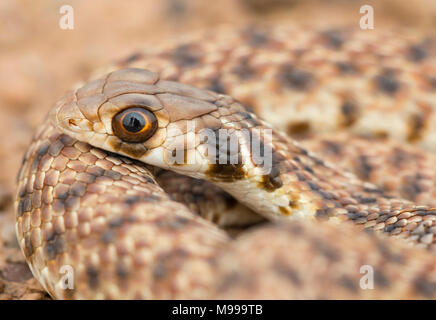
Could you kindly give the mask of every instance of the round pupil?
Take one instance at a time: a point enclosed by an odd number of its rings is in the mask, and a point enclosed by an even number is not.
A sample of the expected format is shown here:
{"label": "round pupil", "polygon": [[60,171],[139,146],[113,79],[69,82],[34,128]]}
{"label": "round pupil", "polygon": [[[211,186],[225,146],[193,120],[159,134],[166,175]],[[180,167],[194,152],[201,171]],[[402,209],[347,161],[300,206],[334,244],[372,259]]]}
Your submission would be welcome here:
{"label": "round pupil", "polygon": [[146,124],[146,122],[144,118],[140,113],[134,112],[130,112],[130,113],[126,115],[123,119],[122,123],[124,127],[127,131],[135,133],[141,131],[144,127]]}

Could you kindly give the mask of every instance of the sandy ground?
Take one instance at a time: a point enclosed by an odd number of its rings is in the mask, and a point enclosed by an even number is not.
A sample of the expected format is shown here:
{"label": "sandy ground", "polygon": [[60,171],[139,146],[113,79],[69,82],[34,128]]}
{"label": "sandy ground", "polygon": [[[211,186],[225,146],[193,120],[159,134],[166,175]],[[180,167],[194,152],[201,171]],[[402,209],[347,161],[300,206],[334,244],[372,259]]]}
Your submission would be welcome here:
{"label": "sandy ground", "polygon": [[408,1],[396,0],[372,1],[332,0],[328,1],[304,0],[220,0],[216,1],[196,0],[132,0],[128,1],[110,0],[71,0],[67,3],[74,8],[75,28],[71,30],[62,30],[59,26],[61,2],[54,0],[1,0],[0,5],[0,191],[0,299],[45,299],[49,298],[33,278],[19,250],[14,231],[13,199],[15,191],[15,180],[22,157],[34,131],[54,102],[74,83],[84,78],[95,68],[126,56],[138,49],[166,37],[173,37],[200,28],[211,28],[222,23],[233,24],[260,23],[266,21],[310,21],[337,24],[338,21],[352,23],[360,20],[359,8],[362,3],[374,4],[376,15],[376,27],[393,24],[408,28],[416,28],[425,32],[436,28],[436,2],[432,0],[414,1],[413,9]]}

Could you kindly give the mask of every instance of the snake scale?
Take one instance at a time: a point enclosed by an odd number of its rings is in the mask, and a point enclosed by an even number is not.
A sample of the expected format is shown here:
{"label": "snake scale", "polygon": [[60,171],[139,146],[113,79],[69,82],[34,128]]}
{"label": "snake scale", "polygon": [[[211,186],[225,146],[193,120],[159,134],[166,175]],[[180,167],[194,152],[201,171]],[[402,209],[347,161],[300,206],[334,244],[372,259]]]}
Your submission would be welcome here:
{"label": "snake scale", "polygon": [[[195,299],[380,298],[436,298],[436,157],[436,47],[432,39],[387,31],[367,31],[344,28],[331,29],[293,25],[269,25],[235,29],[228,27],[186,35],[176,40],[154,44],[97,73],[57,102],[37,131],[24,157],[19,175],[16,201],[16,230],[20,246],[34,275],[53,298],[66,299]],[[373,271],[373,289],[361,287],[361,266],[370,266]],[[257,142],[270,157],[270,167],[255,157],[251,148]],[[74,288],[64,288],[63,266],[71,266],[74,272]],[[223,128],[229,134],[223,141],[216,138]],[[209,139],[199,133],[205,130],[218,135]],[[181,151],[181,161],[172,162],[176,149]]]}

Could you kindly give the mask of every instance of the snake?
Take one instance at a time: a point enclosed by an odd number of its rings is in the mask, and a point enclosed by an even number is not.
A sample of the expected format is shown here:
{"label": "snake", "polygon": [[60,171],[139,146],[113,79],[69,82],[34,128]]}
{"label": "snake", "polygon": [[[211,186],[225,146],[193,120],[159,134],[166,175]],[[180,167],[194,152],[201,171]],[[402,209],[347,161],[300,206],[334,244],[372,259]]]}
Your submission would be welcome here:
{"label": "snake", "polygon": [[331,28],[293,24],[274,24],[219,28],[186,34],[176,39],[146,44],[145,48],[93,73],[86,82],[79,83],[52,107],[27,148],[18,176],[15,204],[17,241],[35,278],[54,299],[405,299],[436,298],[436,129],[436,47],[433,40],[404,31],[362,30],[351,27]]}

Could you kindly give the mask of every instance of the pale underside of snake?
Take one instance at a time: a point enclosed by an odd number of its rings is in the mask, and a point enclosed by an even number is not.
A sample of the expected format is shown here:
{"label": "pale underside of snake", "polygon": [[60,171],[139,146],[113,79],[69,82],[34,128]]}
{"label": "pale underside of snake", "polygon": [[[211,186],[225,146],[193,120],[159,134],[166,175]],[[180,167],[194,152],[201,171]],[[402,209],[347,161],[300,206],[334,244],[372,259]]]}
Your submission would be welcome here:
{"label": "pale underside of snake", "polygon": [[[196,34],[148,48],[105,70],[58,101],[38,130],[23,160],[15,203],[19,243],[34,275],[53,298],[140,299],[189,298],[436,298],[436,292],[436,157],[431,153],[436,151],[436,58],[434,41],[388,32],[316,29],[293,26],[266,26],[235,30],[227,28]],[[224,129],[236,142],[236,148],[225,148],[229,143],[205,138],[200,134],[206,129],[215,134]],[[370,266],[374,274],[374,290],[363,290],[360,285],[362,266]],[[255,142],[270,152],[270,169],[257,161],[251,147]],[[64,289],[63,265],[74,269],[74,289]],[[182,152],[182,162],[171,163],[174,145]]]}

